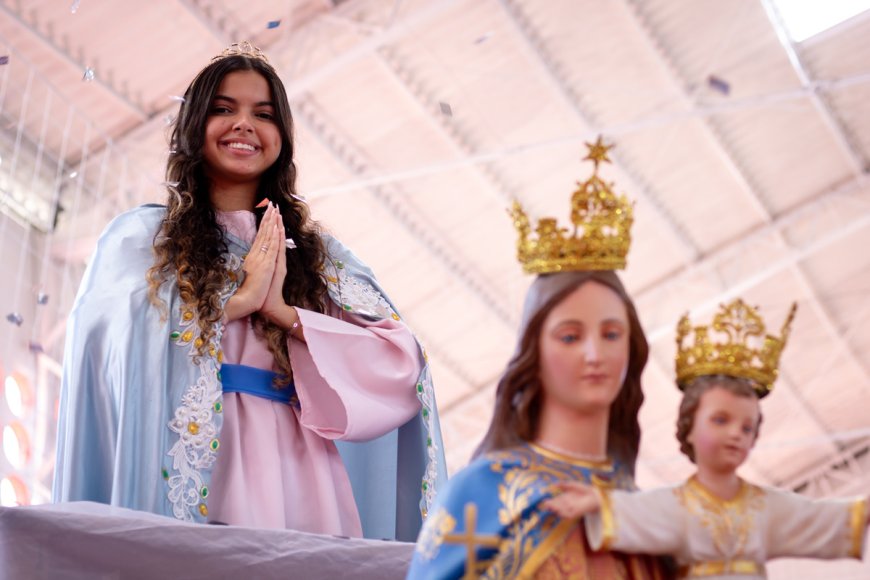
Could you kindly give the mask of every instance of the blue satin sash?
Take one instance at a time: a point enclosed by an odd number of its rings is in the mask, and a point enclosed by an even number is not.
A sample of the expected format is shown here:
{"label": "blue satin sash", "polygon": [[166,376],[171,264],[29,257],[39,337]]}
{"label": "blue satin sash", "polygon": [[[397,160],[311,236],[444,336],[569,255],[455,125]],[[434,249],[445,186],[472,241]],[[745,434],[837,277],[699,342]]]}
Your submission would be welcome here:
{"label": "blue satin sash", "polygon": [[220,377],[223,393],[232,392],[243,393],[294,406],[298,406],[298,399],[293,381],[287,387],[277,388],[273,385],[273,379],[278,375],[274,372],[244,365],[222,363],[220,371]]}

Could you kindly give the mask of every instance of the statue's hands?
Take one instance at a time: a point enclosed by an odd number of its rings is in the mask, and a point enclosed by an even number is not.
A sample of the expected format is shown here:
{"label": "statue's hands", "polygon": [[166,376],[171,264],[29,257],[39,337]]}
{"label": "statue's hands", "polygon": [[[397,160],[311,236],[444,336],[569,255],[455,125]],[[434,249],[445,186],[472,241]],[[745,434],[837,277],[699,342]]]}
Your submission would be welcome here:
{"label": "statue's hands", "polygon": [[601,506],[600,492],[595,487],[577,482],[566,481],[555,484],[557,494],[540,504],[543,509],[551,511],[563,518],[574,519],[599,510]]}

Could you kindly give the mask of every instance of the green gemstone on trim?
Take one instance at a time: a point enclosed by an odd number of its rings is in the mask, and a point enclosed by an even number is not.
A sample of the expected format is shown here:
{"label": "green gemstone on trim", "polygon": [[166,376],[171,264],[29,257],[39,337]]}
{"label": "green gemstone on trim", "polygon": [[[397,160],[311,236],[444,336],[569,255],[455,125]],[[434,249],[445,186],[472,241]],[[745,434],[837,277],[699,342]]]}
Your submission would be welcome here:
{"label": "green gemstone on trim", "polygon": [[431,446],[432,445],[432,441],[431,437],[427,437],[427,446]]}
{"label": "green gemstone on trim", "polygon": [[351,311],[353,307],[348,304],[343,304],[342,307],[345,311]]}
{"label": "green gemstone on trim", "polygon": [[424,418],[428,418],[429,413],[428,409],[424,408],[422,411],[422,414]]}
{"label": "green gemstone on trim", "polygon": [[218,380],[218,381],[222,381],[221,371],[217,371],[216,376]]}
{"label": "green gemstone on trim", "polygon": [[423,392],[423,387],[422,383],[418,383],[416,386],[418,394]]}
{"label": "green gemstone on trim", "polygon": [[338,260],[335,263],[335,264],[338,269],[342,269],[344,268],[344,264],[342,261]]}
{"label": "green gemstone on trim", "polygon": [[217,451],[220,445],[219,440],[217,439],[213,439],[210,443],[210,447],[213,451]]}
{"label": "green gemstone on trim", "polygon": [[209,491],[207,487],[205,486],[203,486],[200,492],[202,498],[204,499],[208,497]]}
{"label": "green gemstone on trim", "polygon": [[424,481],[422,484],[422,488],[424,491],[428,490],[428,483]]}
{"label": "green gemstone on trim", "polygon": [[220,401],[216,401],[213,406],[215,412],[220,413],[222,412],[222,402]]}
{"label": "green gemstone on trim", "polygon": [[173,331],[170,335],[170,339],[175,341],[179,339],[180,335],[181,335],[179,331]]}
{"label": "green gemstone on trim", "polygon": [[164,480],[168,480],[169,476],[168,470],[164,468],[162,470],[162,476]]}

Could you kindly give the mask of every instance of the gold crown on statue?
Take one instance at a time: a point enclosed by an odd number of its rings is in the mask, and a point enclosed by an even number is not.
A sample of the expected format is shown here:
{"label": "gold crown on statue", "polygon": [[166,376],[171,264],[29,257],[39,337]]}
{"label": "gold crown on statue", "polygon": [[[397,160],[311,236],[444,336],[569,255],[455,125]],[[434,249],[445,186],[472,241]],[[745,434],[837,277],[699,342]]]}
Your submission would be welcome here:
{"label": "gold crown on statue", "polygon": [[[676,367],[677,385],[683,390],[690,382],[701,376],[724,375],[751,380],[760,399],[771,391],[778,374],[779,359],[786,343],[797,308],[797,303],[792,305],[779,337],[767,334],[764,323],[757,310],[738,298],[726,306],[721,305],[710,326],[691,326],[687,312],[678,323],[676,340],[677,344]],[[694,344],[686,346],[685,341],[690,332],[694,332]],[[714,342],[710,332],[716,332],[722,340]]]}
{"label": "gold crown on statue", "polygon": [[584,159],[594,162],[593,176],[581,183],[571,197],[571,219],[573,230],[558,227],[556,218],[542,218],[538,221],[534,237],[530,237],[531,228],[528,216],[518,202],[514,202],[511,213],[519,236],[517,244],[517,257],[526,273],[537,274],[583,270],[614,270],[624,268],[631,241],[630,230],[633,220],[632,205],[625,196],[618,196],[612,192],[611,185],[598,178],[598,164],[611,161],[606,155],[613,145],[605,145],[600,135],[595,143],[585,143],[590,152]]}
{"label": "gold crown on statue", "polygon": [[225,49],[218,55],[212,58],[212,62],[216,62],[225,58],[233,56],[243,56],[248,58],[261,60],[269,64],[269,62],[266,56],[259,48],[254,46],[248,41],[243,41],[239,43],[234,43]]}

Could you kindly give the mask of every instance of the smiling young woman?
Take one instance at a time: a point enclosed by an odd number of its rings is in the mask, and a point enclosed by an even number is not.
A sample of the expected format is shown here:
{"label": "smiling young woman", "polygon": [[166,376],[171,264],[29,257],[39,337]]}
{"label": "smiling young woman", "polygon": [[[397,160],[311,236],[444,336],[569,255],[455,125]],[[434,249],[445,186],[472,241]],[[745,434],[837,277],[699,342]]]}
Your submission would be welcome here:
{"label": "smiling young woman", "polygon": [[246,42],[221,53],[198,74],[187,89],[172,134],[166,173],[168,194],[165,206],[143,206],[115,218],[101,237],[73,309],[65,358],[54,498],[58,501],[91,500],[196,521],[279,528],[348,536],[413,539],[445,474],[431,378],[422,349],[366,266],[310,218],[308,205],[297,196],[292,117],[284,85],[263,54]]}

